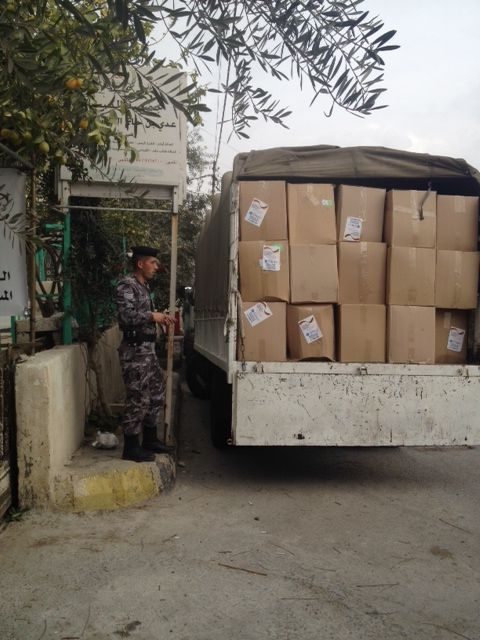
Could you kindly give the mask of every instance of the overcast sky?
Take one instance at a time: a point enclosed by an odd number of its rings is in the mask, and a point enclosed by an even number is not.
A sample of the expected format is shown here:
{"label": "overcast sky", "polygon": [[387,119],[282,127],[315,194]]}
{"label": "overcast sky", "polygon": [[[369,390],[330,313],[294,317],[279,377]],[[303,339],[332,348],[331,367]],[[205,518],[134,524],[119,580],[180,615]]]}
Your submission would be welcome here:
{"label": "overcast sky", "polygon": [[[220,164],[222,172],[230,169],[236,152],[277,146],[327,144],[344,146],[357,145],[380,145],[409,150],[464,158],[480,169],[480,76],[478,72],[480,5],[479,0],[461,0],[455,3],[450,0],[365,0],[363,8],[381,17],[385,23],[385,30],[396,29],[395,43],[401,45],[400,49],[386,54],[385,85],[388,90],[384,95],[389,107],[362,119],[348,114],[337,109],[330,119],[323,115],[329,103],[319,101],[309,108],[310,95],[302,92],[294,82],[277,85],[277,96],[294,111],[288,120],[289,130],[262,121],[251,128],[249,140],[240,140],[234,137],[227,144],[227,135],[221,149]],[[206,116],[202,133],[206,146],[213,152],[216,116],[216,100],[212,97],[208,103],[215,111]]]}

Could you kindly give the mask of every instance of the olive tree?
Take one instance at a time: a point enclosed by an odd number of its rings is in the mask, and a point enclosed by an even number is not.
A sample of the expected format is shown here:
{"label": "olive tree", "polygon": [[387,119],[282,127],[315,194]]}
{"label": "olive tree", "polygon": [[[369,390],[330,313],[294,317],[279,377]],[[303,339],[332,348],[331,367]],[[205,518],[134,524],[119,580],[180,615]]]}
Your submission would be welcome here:
{"label": "olive tree", "polygon": [[[358,115],[367,115],[382,106],[384,53],[397,47],[391,41],[395,31],[386,31],[380,18],[370,15],[363,0],[274,0],[270,2],[251,0],[25,0],[0,0],[0,65],[2,72],[0,91],[0,135],[2,144],[41,168],[54,161],[71,163],[86,158],[98,163],[106,163],[108,147],[113,144],[129,149],[134,160],[134,132],[139,123],[153,117],[161,106],[169,102],[195,122],[206,108],[199,100],[198,89],[206,70],[210,72],[222,61],[228,67],[223,84],[208,91],[219,91],[230,98],[231,112],[228,118],[237,136],[247,137],[249,124],[259,117],[284,125],[290,109],[262,86],[261,73],[280,80],[297,77],[302,88],[308,83],[315,99],[324,94],[329,100],[328,112],[336,105]],[[156,25],[178,49],[176,63],[162,57],[162,46],[154,43],[150,35]],[[189,85],[180,90],[175,83],[176,74],[162,72],[174,63],[196,72]],[[121,118],[131,125],[132,140],[118,124]],[[98,100],[98,95],[107,89],[113,97],[108,104]]]}

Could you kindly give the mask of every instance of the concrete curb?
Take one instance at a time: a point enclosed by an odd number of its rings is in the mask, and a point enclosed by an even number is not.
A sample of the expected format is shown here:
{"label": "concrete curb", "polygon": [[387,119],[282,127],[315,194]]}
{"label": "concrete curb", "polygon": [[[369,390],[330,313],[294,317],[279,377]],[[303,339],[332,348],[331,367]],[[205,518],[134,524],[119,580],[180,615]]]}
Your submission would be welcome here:
{"label": "concrete curb", "polygon": [[[176,476],[176,462],[173,456],[165,454],[157,455],[155,461],[150,463],[137,463],[121,459],[121,446],[114,450],[101,450],[88,446],[83,446],[75,453],[71,461],[53,480],[51,487],[51,499],[53,508],[65,511],[81,512],[105,510],[114,510],[139,504],[159,495],[173,486]],[[175,373],[173,404],[173,414],[174,434],[178,433],[180,407],[181,403],[180,377]]]}
{"label": "concrete curb", "polygon": [[85,458],[88,454],[78,457],[73,463],[74,468],[55,479],[54,492],[54,506],[61,510],[79,512],[105,510],[112,510],[128,507],[145,501],[157,496],[172,486],[176,475],[176,465],[174,459],[168,455],[157,455],[155,462],[141,464],[112,458],[108,460],[95,460],[84,467],[77,468],[81,457]]}

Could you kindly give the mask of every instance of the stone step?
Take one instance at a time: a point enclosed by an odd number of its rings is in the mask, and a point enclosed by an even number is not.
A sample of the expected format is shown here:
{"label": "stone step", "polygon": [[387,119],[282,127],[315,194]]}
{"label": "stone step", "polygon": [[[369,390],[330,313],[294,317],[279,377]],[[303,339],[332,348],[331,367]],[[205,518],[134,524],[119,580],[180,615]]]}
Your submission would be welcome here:
{"label": "stone step", "polygon": [[[118,446],[114,449],[98,449],[87,443],[78,449],[67,464],[56,474],[51,485],[51,496],[54,507],[61,510],[79,512],[120,509],[144,502],[158,495],[172,486],[176,476],[176,464],[174,456],[163,454],[155,455],[155,461],[148,463],[138,463],[122,460],[123,439],[120,435]],[[172,406],[173,425],[174,433],[178,433],[178,427],[181,398],[181,388],[179,374],[174,374]]]}
{"label": "stone step", "polygon": [[53,501],[56,508],[67,511],[80,512],[104,510],[112,510],[128,507],[151,499],[172,486],[175,478],[175,462],[173,457],[165,454],[156,455],[154,463],[137,463],[121,459],[122,444],[115,449],[109,450],[94,449],[91,445],[82,447],[74,454],[71,461],[55,478],[53,484]]}

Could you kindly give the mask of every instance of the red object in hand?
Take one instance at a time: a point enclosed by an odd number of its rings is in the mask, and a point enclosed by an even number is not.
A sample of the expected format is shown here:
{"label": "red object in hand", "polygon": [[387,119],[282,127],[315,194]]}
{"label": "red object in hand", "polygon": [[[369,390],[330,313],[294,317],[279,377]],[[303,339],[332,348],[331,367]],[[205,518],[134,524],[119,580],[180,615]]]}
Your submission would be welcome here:
{"label": "red object in hand", "polygon": [[175,335],[181,335],[180,315],[180,311],[176,309],[175,314],[174,334]]}

